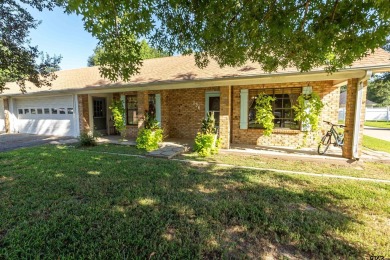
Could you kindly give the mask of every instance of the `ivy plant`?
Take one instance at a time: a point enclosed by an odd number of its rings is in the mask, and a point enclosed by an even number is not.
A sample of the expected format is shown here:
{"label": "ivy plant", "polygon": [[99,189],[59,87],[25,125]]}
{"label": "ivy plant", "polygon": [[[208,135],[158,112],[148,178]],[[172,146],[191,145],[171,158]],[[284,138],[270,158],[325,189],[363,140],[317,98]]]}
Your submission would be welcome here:
{"label": "ivy plant", "polygon": [[315,93],[309,94],[301,94],[297,100],[297,104],[292,106],[294,110],[295,114],[294,121],[301,121],[303,130],[309,129],[312,131],[318,131],[319,121],[320,115],[324,106],[319,95]]}
{"label": "ivy plant", "polygon": [[124,139],[126,136],[126,126],[124,117],[125,111],[124,105],[122,101],[120,100],[114,100],[109,108],[110,108],[111,111],[113,116],[114,125],[118,132],[119,131],[120,133],[122,138]]}
{"label": "ivy plant", "polygon": [[261,124],[264,129],[263,134],[266,136],[270,136],[272,133],[274,126],[274,117],[272,109],[272,104],[275,100],[275,98],[271,96],[262,93],[257,96],[255,108],[256,113],[255,122],[259,124]]}

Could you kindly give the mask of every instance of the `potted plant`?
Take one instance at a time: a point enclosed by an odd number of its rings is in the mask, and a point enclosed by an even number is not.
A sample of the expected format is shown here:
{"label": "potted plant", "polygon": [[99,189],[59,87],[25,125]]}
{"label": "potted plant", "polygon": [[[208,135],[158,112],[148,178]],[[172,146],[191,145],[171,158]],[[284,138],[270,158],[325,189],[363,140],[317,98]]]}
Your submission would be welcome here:
{"label": "potted plant", "polygon": [[215,113],[211,112],[207,114],[207,118],[202,121],[201,131],[197,133],[195,140],[194,150],[201,156],[205,157],[214,154],[218,153],[218,149],[220,142],[218,138],[217,129],[215,126],[215,119],[214,114]]}
{"label": "potted plant", "polygon": [[125,111],[124,105],[122,101],[120,100],[114,100],[109,108],[110,108],[111,112],[112,112],[114,125],[115,129],[119,132],[122,138],[122,141],[125,141],[126,135],[126,126],[124,117]]}
{"label": "potted plant", "polygon": [[255,122],[261,125],[264,129],[263,134],[266,136],[270,136],[272,133],[274,126],[274,117],[272,109],[272,102],[275,101],[275,98],[271,96],[262,93],[257,96],[256,100],[255,111],[256,111]]}
{"label": "potted plant", "polygon": [[137,146],[135,146],[139,149],[144,149],[148,151],[152,151],[157,149],[159,148],[159,144],[163,141],[163,129],[160,127],[158,122],[153,114],[147,111],[145,111],[144,122],[144,128],[141,129],[138,133],[138,135],[136,140]]}

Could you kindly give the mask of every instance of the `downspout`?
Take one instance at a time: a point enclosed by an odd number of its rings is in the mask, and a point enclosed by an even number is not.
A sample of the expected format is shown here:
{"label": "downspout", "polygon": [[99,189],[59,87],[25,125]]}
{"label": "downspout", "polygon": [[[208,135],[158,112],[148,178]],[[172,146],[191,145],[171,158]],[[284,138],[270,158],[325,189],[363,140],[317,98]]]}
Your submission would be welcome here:
{"label": "downspout", "polygon": [[366,80],[370,79],[372,75],[372,71],[370,70],[366,70],[364,76],[358,80],[356,88],[357,89],[356,96],[355,108],[353,137],[352,150],[352,155],[354,159],[359,160],[358,148],[359,144],[360,121],[360,117],[362,108],[363,90],[363,85]]}

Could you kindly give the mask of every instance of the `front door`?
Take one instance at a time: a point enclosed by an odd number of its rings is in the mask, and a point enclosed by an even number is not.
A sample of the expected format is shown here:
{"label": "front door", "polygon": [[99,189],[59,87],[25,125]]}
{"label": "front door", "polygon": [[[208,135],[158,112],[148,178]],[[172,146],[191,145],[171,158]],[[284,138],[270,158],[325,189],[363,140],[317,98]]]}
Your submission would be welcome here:
{"label": "front door", "polygon": [[93,116],[94,130],[104,135],[108,134],[107,133],[107,126],[106,109],[107,111],[106,104],[106,98],[97,97],[93,97]]}
{"label": "front door", "polygon": [[215,122],[215,123],[217,127],[219,126],[220,110],[220,93],[216,91],[217,92],[206,92],[206,117],[209,112],[214,112]]}

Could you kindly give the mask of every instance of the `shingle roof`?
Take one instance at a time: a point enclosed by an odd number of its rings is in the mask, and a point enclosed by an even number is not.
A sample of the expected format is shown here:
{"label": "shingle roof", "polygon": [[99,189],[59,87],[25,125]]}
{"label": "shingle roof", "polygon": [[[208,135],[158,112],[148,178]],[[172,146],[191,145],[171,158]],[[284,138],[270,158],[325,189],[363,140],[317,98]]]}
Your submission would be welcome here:
{"label": "shingle roof", "polygon": [[[163,83],[213,79],[267,75],[289,73],[297,73],[296,68],[289,68],[272,73],[267,73],[262,70],[260,64],[248,62],[243,67],[225,67],[221,68],[216,61],[211,60],[209,65],[205,69],[201,69],[196,66],[193,56],[173,56],[169,57],[145,60],[139,74],[132,76],[129,82],[112,82],[100,76],[98,67],[91,67],[59,71],[57,72],[58,78],[52,82],[52,87],[44,87],[39,89],[29,82],[26,83],[27,91],[29,93],[44,91],[54,91],[78,89],[90,89],[95,87],[110,86],[124,86],[145,85],[153,83]],[[377,49],[374,54],[370,54],[364,58],[353,63],[349,68],[353,69],[370,67],[375,66],[390,65],[390,53],[382,49]],[[11,89],[5,91],[3,94],[13,94],[20,93],[19,88],[15,83],[9,83],[5,86]],[[323,68],[317,68],[312,71],[323,71]]]}

